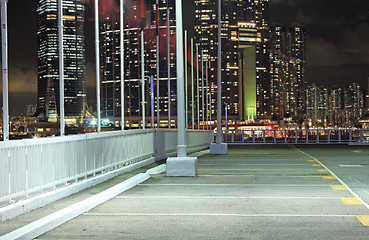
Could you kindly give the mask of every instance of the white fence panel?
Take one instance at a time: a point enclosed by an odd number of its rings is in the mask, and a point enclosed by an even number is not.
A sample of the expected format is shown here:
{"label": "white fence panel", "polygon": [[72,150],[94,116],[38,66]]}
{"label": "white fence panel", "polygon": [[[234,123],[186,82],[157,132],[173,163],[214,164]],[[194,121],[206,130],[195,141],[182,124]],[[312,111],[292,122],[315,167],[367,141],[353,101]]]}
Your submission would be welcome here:
{"label": "white fence panel", "polygon": [[238,144],[262,144],[266,143],[273,144],[322,144],[343,143],[345,144],[369,142],[369,129],[287,129],[285,130],[226,130],[223,134],[223,139],[225,143]]}
{"label": "white fence panel", "polygon": [[[22,140],[4,142],[0,142],[0,203],[20,196],[65,184],[72,181],[77,181],[82,178],[136,162],[155,155],[156,154],[161,155],[166,153],[175,152],[177,147],[177,131],[174,129],[157,130],[150,129],[146,130],[140,130],[99,133],[71,136]],[[188,131],[187,137],[188,147],[205,146],[210,144],[213,140],[213,131]]]}

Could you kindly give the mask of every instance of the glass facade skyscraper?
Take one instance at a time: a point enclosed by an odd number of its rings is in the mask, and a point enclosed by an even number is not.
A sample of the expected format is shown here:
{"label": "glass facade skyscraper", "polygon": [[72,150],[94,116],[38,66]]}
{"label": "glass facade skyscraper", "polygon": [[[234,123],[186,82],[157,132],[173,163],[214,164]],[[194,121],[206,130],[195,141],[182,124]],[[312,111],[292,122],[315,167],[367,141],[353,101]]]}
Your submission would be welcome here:
{"label": "glass facade skyscraper", "polygon": [[[86,108],[86,86],[85,63],[85,49],[84,24],[85,20],[84,15],[85,8],[80,0],[63,0],[64,32],[63,42],[64,44],[64,82],[65,98],[64,102],[65,110],[65,118],[77,123],[83,118]],[[38,21],[37,31],[38,43],[38,101],[36,115],[41,119],[47,121],[57,121],[59,113],[59,59],[58,36],[58,0],[39,0],[37,11]]]}

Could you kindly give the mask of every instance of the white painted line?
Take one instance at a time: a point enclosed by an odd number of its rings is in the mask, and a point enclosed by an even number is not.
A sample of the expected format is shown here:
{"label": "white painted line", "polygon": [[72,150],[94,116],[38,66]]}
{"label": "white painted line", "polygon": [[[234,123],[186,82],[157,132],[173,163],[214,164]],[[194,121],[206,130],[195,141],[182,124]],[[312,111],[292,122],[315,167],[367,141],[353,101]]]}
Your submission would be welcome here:
{"label": "white painted line", "polygon": [[207,213],[188,213],[190,214],[184,213],[86,213],[83,215],[88,216],[146,216],[144,217],[151,216],[158,216],[179,217],[177,216],[183,217],[188,216],[192,217],[195,216],[214,217],[218,216],[227,217],[342,217],[348,217],[352,218],[352,217],[356,218],[358,216],[356,215],[330,215],[308,214],[239,214],[217,213],[213,213],[215,214]]}
{"label": "white painted line", "polygon": [[312,164],[233,164],[229,163],[231,164],[198,164],[198,166],[309,166]]}
{"label": "white painted line", "polygon": [[309,196],[303,197],[298,197],[290,196],[292,197],[278,196],[268,196],[262,197],[242,196],[136,196],[138,197],[132,196],[118,196],[114,198],[117,199],[300,199],[304,200],[309,199],[331,199],[329,200],[336,199],[340,199],[343,197],[313,197]]}
{"label": "white painted line", "polygon": [[289,176],[273,175],[261,175],[249,174],[236,173],[232,174],[203,174],[205,175],[200,174],[197,176],[206,177],[238,177],[253,177],[272,178],[320,178],[325,175],[318,175],[318,173],[313,175],[308,176],[294,175]]}
{"label": "white painted line", "polygon": [[361,165],[349,165],[339,164],[339,167],[364,167]]}
{"label": "white painted line", "polygon": [[119,194],[125,191],[150,178],[150,175],[146,173],[141,173],[137,175],[126,180],[121,183],[114,186],[102,192],[84,200],[65,208],[51,214],[5,235],[0,238],[0,240],[27,239],[32,239],[45,233],[76,217],[109,200],[113,198]]}
{"label": "white painted line", "polygon": [[310,157],[315,160],[320,164],[333,176],[343,185],[348,189],[351,193],[352,194],[364,204],[367,209],[369,209],[369,205],[361,198],[360,198],[358,194],[357,194],[343,181],[333,172],[320,161],[316,158],[295,147],[296,146],[292,145],[293,148],[302,153]]}
{"label": "white painted line", "polygon": [[284,187],[329,187],[332,185],[330,184],[314,184],[316,185],[308,184],[207,184],[203,183],[205,184],[140,184],[140,186],[257,186]]}
{"label": "white painted line", "polygon": [[286,169],[280,168],[282,169],[245,169],[239,169],[241,168],[235,169],[219,169],[213,168],[215,169],[208,169],[200,168],[197,170],[206,171],[256,171],[254,170],[261,171],[268,171],[272,170],[279,171],[299,171],[303,170],[304,171],[312,171],[315,170],[310,168],[296,169]]}

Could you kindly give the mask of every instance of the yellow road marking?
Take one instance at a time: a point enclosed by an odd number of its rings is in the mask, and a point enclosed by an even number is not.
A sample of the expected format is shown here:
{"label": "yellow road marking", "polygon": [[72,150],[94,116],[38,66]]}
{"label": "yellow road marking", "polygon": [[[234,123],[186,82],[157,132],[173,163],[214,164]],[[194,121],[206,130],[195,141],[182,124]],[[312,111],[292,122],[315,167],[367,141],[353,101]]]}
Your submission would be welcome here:
{"label": "yellow road marking", "polygon": [[313,164],[310,166],[315,167],[321,167],[323,165],[317,164]]}
{"label": "yellow road marking", "polygon": [[343,185],[331,185],[331,187],[333,190],[340,191],[347,191],[348,189]]}
{"label": "yellow road marking", "polygon": [[307,160],[307,162],[316,162],[316,160]]}
{"label": "yellow road marking", "polygon": [[337,178],[333,176],[322,176],[323,179],[328,180],[336,180]]}
{"label": "yellow road marking", "polygon": [[369,216],[357,216],[358,220],[365,226],[369,226]]}
{"label": "yellow road marking", "polygon": [[316,169],[317,172],[328,172],[328,170],[324,169]]}
{"label": "yellow road marking", "polygon": [[341,198],[342,201],[347,205],[363,205],[363,204],[359,199],[355,198]]}

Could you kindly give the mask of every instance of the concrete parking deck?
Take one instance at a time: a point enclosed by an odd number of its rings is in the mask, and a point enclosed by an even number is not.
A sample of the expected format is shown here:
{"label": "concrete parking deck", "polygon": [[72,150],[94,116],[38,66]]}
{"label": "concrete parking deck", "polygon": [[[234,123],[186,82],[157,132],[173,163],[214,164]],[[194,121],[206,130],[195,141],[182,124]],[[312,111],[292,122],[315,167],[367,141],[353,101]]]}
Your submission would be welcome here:
{"label": "concrete parking deck", "polygon": [[[153,176],[145,182],[119,195],[113,199],[37,238],[38,239],[189,239],[346,239],[368,239],[369,234],[368,221],[369,211],[366,204],[358,199],[369,200],[369,147],[354,146],[275,146],[244,146],[230,147],[229,154],[217,156],[206,154],[199,158],[199,176],[195,178],[167,177],[163,174]],[[0,231],[6,231],[19,225],[19,221],[32,218],[32,213],[4,223]],[[53,205],[65,204],[66,199]],[[83,198],[78,194],[73,198]],[[89,191],[98,192],[99,188]],[[52,205],[45,208],[51,210]]]}

